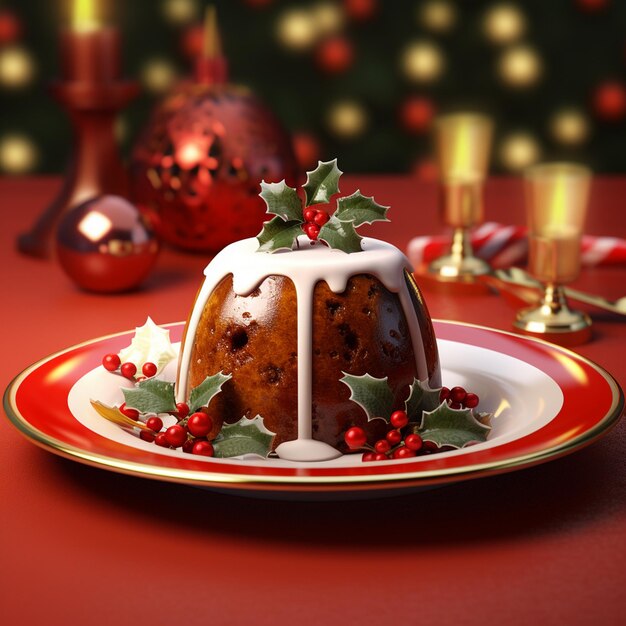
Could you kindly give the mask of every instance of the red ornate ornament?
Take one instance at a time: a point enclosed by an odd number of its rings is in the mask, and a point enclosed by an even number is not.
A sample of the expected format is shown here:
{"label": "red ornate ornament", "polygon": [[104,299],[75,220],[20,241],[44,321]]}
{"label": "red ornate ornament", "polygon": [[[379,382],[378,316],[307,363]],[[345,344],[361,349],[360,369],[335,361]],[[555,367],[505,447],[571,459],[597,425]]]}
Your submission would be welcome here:
{"label": "red ornate ornament", "polygon": [[214,252],[237,239],[255,235],[265,218],[265,205],[258,195],[260,181],[277,182],[284,179],[294,184],[297,170],[290,138],[272,113],[249,90],[226,83],[226,62],[219,49],[218,36],[213,14],[208,11],[204,55],[197,60],[196,82],[182,85],[158,105],[133,151],[131,167],[132,196],[142,206],[160,237],[166,242],[188,250]]}

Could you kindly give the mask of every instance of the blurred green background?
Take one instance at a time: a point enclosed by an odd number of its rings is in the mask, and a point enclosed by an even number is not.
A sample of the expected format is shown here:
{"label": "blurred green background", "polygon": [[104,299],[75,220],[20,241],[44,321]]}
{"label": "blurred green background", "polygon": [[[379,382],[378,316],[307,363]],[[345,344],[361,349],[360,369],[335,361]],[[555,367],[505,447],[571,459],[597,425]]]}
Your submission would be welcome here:
{"label": "blurred green background", "polygon": [[[233,81],[252,87],[270,106],[293,135],[303,166],[316,159],[340,156],[343,170],[355,172],[414,172],[423,177],[431,176],[429,129],[436,112],[475,107],[493,114],[498,127],[493,155],[493,172],[514,172],[540,159],[566,158],[585,162],[601,173],[626,171],[626,3],[622,0],[532,0],[509,2],[482,0],[216,0],[218,16]],[[58,33],[67,24],[71,0],[7,0],[0,3],[0,171],[11,174],[62,171],[71,143],[71,130],[65,113],[47,94],[47,84],[59,74]],[[156,101],[178,78],[188,75],[201,38],[201,23],[207,0],[93,0],[110,22],[122,29],[125,76],[141,81],[142,93],[120,117],[119,138],[126,154]]]}

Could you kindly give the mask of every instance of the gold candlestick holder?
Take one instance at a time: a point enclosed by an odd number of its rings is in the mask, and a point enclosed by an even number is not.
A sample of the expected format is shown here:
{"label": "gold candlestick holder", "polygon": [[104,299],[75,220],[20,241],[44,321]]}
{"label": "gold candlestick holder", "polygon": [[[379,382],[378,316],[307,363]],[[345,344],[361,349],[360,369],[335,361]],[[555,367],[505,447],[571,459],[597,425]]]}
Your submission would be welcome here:
{"label": "gold candlestick holder", "polygon": [[586,314],[569,308],[564,292],[563,285],[575,280],[580,272],[581,242],[586,214],[592,174],[587,167],[569,163],[552,163],[531,167],[525,174],[525,188],[529,234],[529,272],[544,285],[544,292],[538,306],[524,309],[518,313],[514,326],[518,331],[538,336],[563,345],[577,345],[586,341],[591,337],[591,320]]}
{"label": "gold candlestick holder", "polygon": [[483,222],[484,216],[482,186],[487,175],[493,129],[493,124],[487,116],[473,113],[457,113],[439,117],[435,123],[435,149],[440,175],[440,209],[443,222],[454,230],[450,252],[432,262],[428,269],[429,275],[437,280],[452,282],[474,282],[477,276],[488,273],[491,269],[488,263],[474,255],[470,241],[470,229]]}

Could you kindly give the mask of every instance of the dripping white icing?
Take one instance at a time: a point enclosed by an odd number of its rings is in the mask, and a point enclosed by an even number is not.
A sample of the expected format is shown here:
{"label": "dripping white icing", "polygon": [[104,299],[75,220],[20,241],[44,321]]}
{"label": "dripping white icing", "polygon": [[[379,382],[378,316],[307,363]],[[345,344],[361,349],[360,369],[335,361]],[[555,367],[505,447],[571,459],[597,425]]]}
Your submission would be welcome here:
{"label": "dripping white icing", "polygon": [[281,458],[300,461],[317,461],[337,457],[340,453],[327,444],[312,439],[311,405],[312,371],[312,321],[314,288],[318,282],[325,281],[334,293],[343,293],[351,276],[359,274],[372,274],[390,291],[398,295],[409,329],[416,361],[417,378],[423,380],[428,378],[427,364],[420,330],[404,275],[404,270],[412,271],[409,261],[397,248],[385,242],[370,238],[362,239],[363,252],[350,254],[319,244],[313,244],[305,235],[298,238],[299,250],[272,253],[257,253],[258,243],[256,238],[245,239],[231,244],[218,253],[205,269],[205,280],[197,299],[189,321],[184,344],[181,351],[177,390],[178,399],[183,402],[188,394],[188,379],[191,354],[199,321],[210,295],[221,281],[231,273],[233,277],[233,290],[237,295],[247,296],[272,274],[290,278],[295,286],[297,300],[298,372],[298,440],[281,444],[277,450]]}

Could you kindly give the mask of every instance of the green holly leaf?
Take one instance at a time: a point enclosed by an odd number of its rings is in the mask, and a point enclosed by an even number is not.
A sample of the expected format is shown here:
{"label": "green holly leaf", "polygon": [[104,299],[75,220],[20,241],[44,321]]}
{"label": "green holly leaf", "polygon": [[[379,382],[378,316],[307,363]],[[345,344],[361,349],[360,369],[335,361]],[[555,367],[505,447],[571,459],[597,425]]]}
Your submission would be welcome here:
{"label": "green holly leaf", "polygon": [[356,228],[364,224],[370,224],[376,221],[389,221],[386,216],[389,207],[383,206],[376,203],[373,198],[364,196],[358,190],[351,195],[338,199],[337,203],[338,207],[334,215],[338,220],[352,222]]}
{"label": "green holly leaf", "polygon": [[310,206],[314,204],[329,202],[331,196],[339,192],[338,182],[342,172],[337,166],[337,159],[327,162],[319,161],[316,169],[307,173],[307,180],[303,187],[306,197],[306,207]]}
{"label": "green holly leaf", "polygon": [[164,413],[176,410],[176,402],[174,390],[174,383],[170,382],[166,382],[155,378],[151,378],[140,382],[136,388],[132,389],[122,389],[124,396],[126,405],[143,413]]}
{"label": "green holly leaf", "polygon": [[291,250],[295,240],[302,233],[301,222],[293,220],[285,222],[281,217],[277,216],[271,220],[264,223],[262,231],[257,236],[260,245],[257,251],[267,252],[271,253],[283,249]]}
{"label": "green holly leaf", "polygon": [[222,385],[232,377],[230,374],[225,375],[220,372],[214,375],[206,377],[204,381],[192,389],[190,395],[188,405],[189,403],[190,413],[197,411],[200,407],[208,406],[212,398],[221,391]]}
{"label": "green holly leaf", "polygon": [[351,253],[362,251],[361,244],[362,238],[358,235],[352,222],[347,222],[341,221],[333,215],[326,224],[321,227],[318,238],[326,242],[331,248],[343,250],[344,252]]}
{"label": "green holly leaf", "polygon": [[257,454],[265,458],[269,454],[275,434],[268,430],[265,426],[262,417],[258,415],[252,419],[242,418],[234,424],[224,424],[219,434],[213,442],[214,453],[216,458],[226,458],[248,454]]}
{"label": "green holly leaf", "polygon": [[427,380],[421,381],[414,379],[413,383],[409,387],[410,391],[409,396],[405,402],[405,410],[410,420],[421,420],[422,416],[422,411],[431,411],[435,409],[439,406],[440,402],[439,398],[441,389],[431,389],[428,384]]}
{"label": "green holly leaf", "polygon": [[481,423],[475,418],[471,409],[451,409],[445,401],[432,411],[424,411],[421,423],[418,432],[423,440],[433,442],[439,446],[450,446],[456,448],[461,448],[473,443],[486,441],[490,427]]}
{"label": "green holly leaf", "polygon": [[387,381],[387,377],[379,379],[366,374],[359,376],[350,375],[343,372],[344,376],[339,380],[349,387],[351,392],[350,399],[360,405],[365,411],[369,422],[375,418],[382,418],[389,422],[393,406],[393,395],[390,389]]}
{"label": "green holly leaf", "polygon": [[261,191],[260,195],[267,205],[267,213],[279,216],[285,221],[303,221],[301,201],[295,188],[287,186],[284,180],[278,183],[271,183],[261,182]]}

